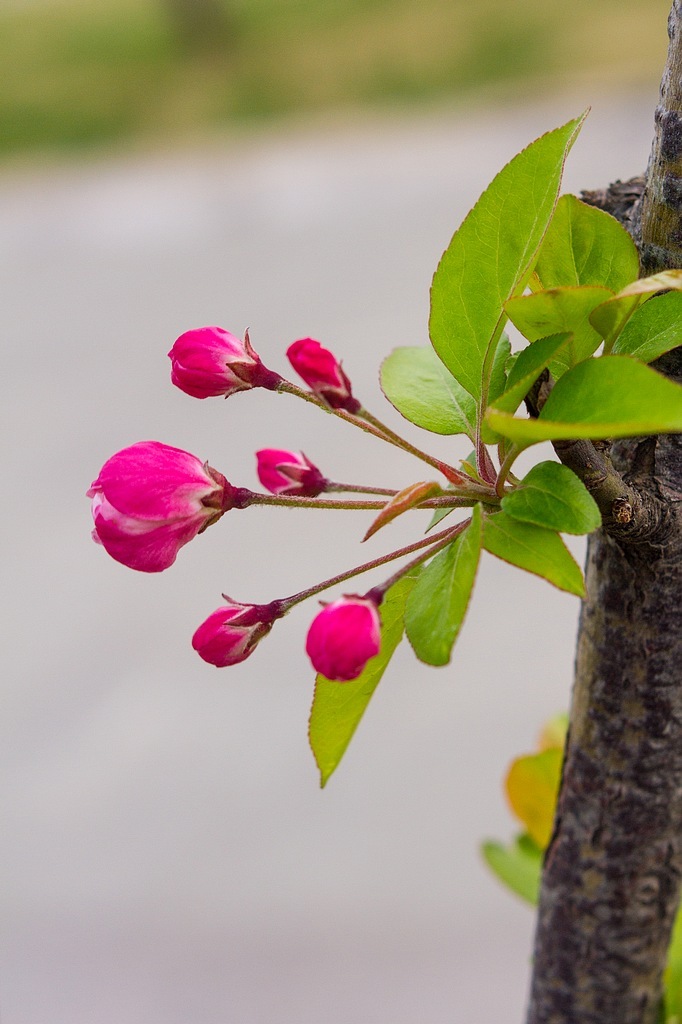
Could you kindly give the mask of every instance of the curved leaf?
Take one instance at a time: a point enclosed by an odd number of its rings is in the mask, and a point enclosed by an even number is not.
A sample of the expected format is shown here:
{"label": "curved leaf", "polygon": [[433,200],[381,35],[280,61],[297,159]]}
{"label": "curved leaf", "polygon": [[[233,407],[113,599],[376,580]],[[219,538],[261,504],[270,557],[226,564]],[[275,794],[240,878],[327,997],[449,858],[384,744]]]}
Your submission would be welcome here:
{"label": "curved leaf", "polygon": [[417,506],[423,501],[433,496],[443,494],[441,487],[437,482],[422,481],[410,485],[399,492],[390,499],[376,517],[363,537],[363,541],[367,540],[383,527],[405,512]]}
{"label": "curved leaf", "polygon": [[506,389],[494,402],[495,408],[512,414],[524,399],[544,369],[560,355],[571,339],[571,334],[558,334],[538,340],[521,351],[516,358],[508,376]]}
{"label": "curved leaf", "polygon": [[520,419],[491,408],[486,415],[493,429],[523,447],[543,440],[643,436],[652,434],[682,432],[682,387],[645,365],[627,356],[613,355],[585,361],[566,373],[551,391],[538,419]]}
{"label": "curved leaf", "polygon": [[616,340],[612,350],[614,354],[630,355],[646,363],[653,361],[665,353],[682,344],[682,294],[678,291],[671,291],[662,295],[653,297],[638,309],[626,324]]}
{"label": "curved leaf", "polygon": [[682,290],[682,270],[666,270],[654,275],[634,281],[625,287],[615,296],[594,309],[590,316],[590,322],[605,340],[605,348],[608,353],[616,339],[638,307],[654,294],[671,289]]}

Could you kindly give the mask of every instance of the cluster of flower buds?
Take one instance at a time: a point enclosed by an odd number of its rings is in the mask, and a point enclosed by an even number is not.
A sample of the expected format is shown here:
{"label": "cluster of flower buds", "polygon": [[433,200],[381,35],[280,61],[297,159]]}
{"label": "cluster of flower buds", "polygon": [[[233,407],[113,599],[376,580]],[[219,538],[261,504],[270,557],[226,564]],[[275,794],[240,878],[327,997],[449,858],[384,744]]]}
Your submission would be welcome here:
{"label": "cluster of flower buds", "polygon": [[[286,350],[290,363],[309,388],[308,392],[265,366],[246,335],[243,341],[220,327],[207,327],[182,333],[170,350],[171,380],[180,390],[195,398],[226,396],[258,387],[296,395],[413,454],[443,473],[451,485],[436,499],[405,504],[405,492],[330,481],[303,453],[270,448],[257,452],[257,474],[265,493],[231,485],[223,474],[189,452],[155,441],[143,441],[122,450],[107,460],[87,493],[92,500],[93,536],[117,562],[143,572],[159,572],[171,566],[181,548],[232,509],[243,509],[255,503],[325,508],[374,509],[387,519],[409,507],[453,507],[464,502],[452,484],[462,480],[461,474],[408,444],[368,413],[353,395],[351,384],[336,356],[310,337],[296,341]],[[305,648],[316,670],[329,679],[341,682],[356,679],[381,647],[380,603],[388,587],[413,565],[423,561],[451,539],[451,530],[382,556],[292,596],[263,604],[245,604],[228,598],[195,630],[192,646],[206,662],[221,667],[238,664],[248,658],[273,625],[297,603],[363,572],[418,550],[418,558],[365,595],[349,594],[324,605],[311,624]],[[329,492],[355,492],[351,499],[319,498]]]}

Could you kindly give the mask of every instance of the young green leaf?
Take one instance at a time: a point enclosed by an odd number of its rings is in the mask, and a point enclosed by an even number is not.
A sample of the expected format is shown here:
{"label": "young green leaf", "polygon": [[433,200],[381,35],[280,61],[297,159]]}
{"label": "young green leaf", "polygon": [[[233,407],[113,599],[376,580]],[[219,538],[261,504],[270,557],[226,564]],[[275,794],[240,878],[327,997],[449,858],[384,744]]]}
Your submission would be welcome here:
{"label": "young green leaf", "polygon": [[571,195],[564,195],[559,200],[539,254],[535,272],[544,289],[573,285],[601,285],[615,293],[638,277],[639,263],[637,250],[628,232],[608,213],[586,204]]}
{"label": "young green leaf", "polygon": [[363,538],[364,542],[383,527],[405,512],[415,507],[428,498],[442,494],[441,486],[437,482],[429,481],[422,481],[410,485],[391,498],[373,521]]}
{"label": "young green leaf", "polygon": [[662,295],[653,297],[636,311],[625,325],[616,340],[612,350],[614,354],[630,355],[646,363],[651,362],[682,343],[682,293],[678,291],[671,291]]}
{"label": "young green leaf", "polygon": [[430,665],[441,666],[449,662],[453,646],[465,616],[475,579],[481,547],[481,512],[478,504],[473,510],[471,524],[426,566],[408,600],[405,615],[405,627],[408,638],[418,658]]}
{"label": "young green leaf", "polygon": [[464,433],[473,439],[476,426],[476,406],[474,400],[453,377],[432,349],[423,347],[402,347],[394,350],[382,363],[380,375],[382,389],[389,402],[409,421],[432,432],[442,434],[455,434]]}
{"label": "young green leaf", "polygon": [[520,419],[490,408],[487,415],[493,429],[524,447],[542,440],[644,436],[652,434],[682,432],[682,386],[669,380],[649,367],[629,357],[613,355],[585,361],[566,373],[551,391],[538,419]]}
{"label": "young green leaf", "polygon": [[504,304],[525,287],[556,203],[564,162],[582,124],[583,116],[543,136],[515,157],[496,177],[454,235],[435,272],[431,292],[430,335],[434,348],[454,376],[478,402],[487,394],[495,348],[505,319]]}
{"label": "young green leaf", "polygon": [[601,516],[596,503],[581,480],[567,467],[555,462],[547,461],[534,466],[524,478],[519,486],[505,496],[501,503],[502,509],[515,519],[536,524],[551,530],[577,535],[590,533],[601,525]]}
{"label": "young green leaf", "polygon": [[590,322],[605,340],[605,350],[609,352],[618,336],[639,306],[652,296],[662,291],[672,290],[682,290],[682,270],[667,270],[651,276],[633,281],[613,297],[595,308],[590,315]]}
{"label": "young green leaf", "polygon": [[538,340],[521,351],[516,358],[508,376],[506,390],[492,403],[496,409],[509,413],[514,413],[542,372],[546,368],[555,360],[570,341],[570,334],[559,334]]}
{"label": "young green leaf", "polygon": [[585,593],[582,572],[557,533],[539,526],[512,518],[507,512],[501,511],[485,518],[483,533],[483,548],[503,560],[544,578],[560,589],[583,597]]}
{"label": "young green leaf", "polygon": [[591,356],[602,342],[602,337],[589,322],[591,311],[614,295],[607,288],[592,286],[574,286],[551,289],[511,299],[506,305],[506,310],[511,320],[524,336],[532,342],[545,337],[562,333],[569,333],[573,336],[569,342],[553,360],[550,369],[556,380],[570,367]]}
{"label": "young green leaf", "polygon": [[487,864],[502,883],[523,899],[532,905],[537,905],[539,891],[543,856],[541,851],[526,834],[517,838],[510,846],[504,846],[497,842],[489,841],[482,844],[482,854]]}
{"label": "young green leaf", "polygon": [[417,570],[403,577],[388,590],[380,607],[381,627],[381,647],[378,655],[370,660],[358,679],[343,683],[329,680],[318,674],[316,679],[314,696],[309,723],[309,742],[318,767],[323,788],[339,764],[376,688],[382,677],[403,635],[403,621],[406,601],[417,579]]}

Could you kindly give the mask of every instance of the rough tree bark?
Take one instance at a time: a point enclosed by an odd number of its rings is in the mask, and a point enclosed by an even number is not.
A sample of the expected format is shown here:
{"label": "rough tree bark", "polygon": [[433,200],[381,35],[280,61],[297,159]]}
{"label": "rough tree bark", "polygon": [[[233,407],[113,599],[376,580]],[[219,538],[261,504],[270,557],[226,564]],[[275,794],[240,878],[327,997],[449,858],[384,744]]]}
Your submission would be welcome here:
{"label": "rough tree bark", "polygon": [[[587,563],[587,597],[581,615],[569,733],[554,831],[545,859],[538,917],[528,1024],[657,1024],[664,966],[682,878],[682,435],[598,445],[585,442],[557,445],[557,455],[583,477],[601,507],[605,526],[590,538]],[[642,194],[642,179],[616,185],[601,193],[586,193],[584,199],[609,210],[630,229],[639,246],[643,273],[682,265],[682,0],[674,0],[669,20],[670,47],[655,119],[655,138]],[[656,368],[682,383],[682,347],[657,362]]]}

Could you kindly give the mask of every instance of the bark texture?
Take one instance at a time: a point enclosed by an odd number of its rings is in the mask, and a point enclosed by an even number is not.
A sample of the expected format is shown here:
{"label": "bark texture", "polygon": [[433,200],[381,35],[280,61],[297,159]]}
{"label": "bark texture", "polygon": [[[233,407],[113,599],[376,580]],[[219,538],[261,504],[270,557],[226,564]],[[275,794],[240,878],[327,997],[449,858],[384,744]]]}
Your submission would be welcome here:
{"label": "bark texture", "polygon": [[[557,447],[557,454],[587,481],[591,471],[600,487],[606,482],[613,515],[604,517],[604,527],[589,539],[586,598],[581,615],[569,733],[554,831],[545,858],[534,953],[534,968],[528,1024],[658,1024],[663,970],[682,879],[682,435],[616,442],[610,450],[588,442]],[[670,50],[655,119],[655,137],[644,189],[640,178],[583,197],[617,216],[638,241],[644,274],[682,263],[682,0],[674,1],[669,20]],[[660,359],[656,368],[682,384],[682,348]],[[629,504],[634,493],[638,512],[624,523],[619,521],[618,490]]]}

